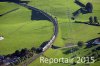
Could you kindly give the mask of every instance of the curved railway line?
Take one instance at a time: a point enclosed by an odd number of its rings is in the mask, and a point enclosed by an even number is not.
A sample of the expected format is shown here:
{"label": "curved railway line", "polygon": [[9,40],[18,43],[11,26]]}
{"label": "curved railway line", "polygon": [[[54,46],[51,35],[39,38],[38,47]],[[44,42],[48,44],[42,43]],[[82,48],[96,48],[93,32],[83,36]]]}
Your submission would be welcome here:
{"label": "curved railway line", "polygon": [[31,6],[24,4],[22,4],[18,3],[18,4],[27,8],[31,10],[34,10],[41,13],[49,19],[49,21],[53,23],[54,29],[54,33],[50,40],[49,41],[43,48],[42,52],[37,55],[34,57],[33,57],[28,61],[22,64],[22,66],[26,66],[33,62],[36,58],[40,57],[46,50],[50,48],[52,44],[55,40],[57,36],[58,32],[58,22],[55,16],[55,18],[54,18],[50,15],[46,13],[43,11]]}

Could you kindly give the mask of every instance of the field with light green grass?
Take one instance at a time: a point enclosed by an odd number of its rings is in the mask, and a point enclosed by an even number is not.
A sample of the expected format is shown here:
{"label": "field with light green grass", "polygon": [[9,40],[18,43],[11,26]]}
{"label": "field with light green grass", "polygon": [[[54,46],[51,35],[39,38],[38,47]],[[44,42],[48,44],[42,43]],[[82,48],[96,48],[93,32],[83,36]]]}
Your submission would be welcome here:
{"label": "field with light green grass", "polygon": [[[30,48],[34,46],[34,47],[38,47],[42,44],[41,43],[50,39],[53,33],[53,26],[51,22],[45,20],[41,21],[34,21],[36,20],[32,21],[31,18],[31,11],[25,8],[15,4],[11,3],[0,3],[1,6],[5,6],[2,8],[1,7],[0,14],[1,12],[4,13],[4,11],[5,10],[5,12],[6,12],[13,9],[14,8],[20,8],[17,10],[12,12],[1,17],[0,18],[0,36],[4,36],[4,40],[0,41],[0,55],[13,53],[16,50],[21,50],[23,48]],[[15,5],[11,7],[10,4],[11,4]],[[3,9],[5,9],[3,10],[1,9]]]}
{"label": "field with light green grass", "polygon": [[[34,46],[34,47],[38,47],[42,44],[41,43],[50,39],[53,33],[53,26],[51,22],[44,20],[37,20],[39,21],[33,20],[32,22],[31,17],[31,11],[23,7],[13,3],[1,3],[0,1],[0,14],[4,13],[15,8],[20,8],[17,10],[12,12],[5,15],[1,17],[0,18],[0,36],[4,36],[4,40],[0,41],[0,55],[3,55],[12,53],[16,50],[20,50],[23,48],[30,48]],[[99,7],[100,1],[98,0],[80,0],[81,2],[85,4],[88,2],[92,2],[94,7],[93,12],[94,13],[91,13],[83,15],[81,13],[74,21],[68,18],[72,16],[72,12],[73,12],[80,8],[79,6],[74,3],[74,0],[38,0],[31,0],[28,4],[42,10],[47,13],[53,16],[57,17],[58,21],[59,31],[58,35],[54,43],[53,43],[55,46],[64,47],[68,44],[70,43],[73,44],[77,44],[78,41],[81,41],[86,42],[94,38],[100,37],[100,34],[97,33],[100,33],[100,26],[96,26],[79,23],[74,23],[75,21],[84,22],[88,22],[88,18],[91,16],[97,16],[99,21],[100,21],[100,5]],[[49,49],[44,53],[44,55],[50,58],[57,58],[64,57],[69,58],[76,54],[76,55],[81,57],[87,54],[91,51],[92,48],[88,49],[80,48],[77,52],[70,54],[66,55],[62,53],[68,49],[59,50]],[[70,64],[64,64],[60,63],[56,64],[48,64],[40,63],[40,59],[39,58],[29,65],[30,66],[62,66],[70,66]],[[95,62],[97,63],[90,64],[90,66],[99,66],[99,62]],[[74,66],[85,66],[85,64],[78,64]],[[84,51],[89,50],[86,52]],[[9,6],[12,5],[14,6]],[[78,54],[79,53],[81,54]]]}
{"label": "field with light green grass", "polygon": [[[34,0],[34,3],[30,2],[30,5],[32,5],[46,12],[51,14],[52,15],[57,17],[58,18],[59,26],[59,32],[58,36],[56,40],[53,44],[57,46],[63,47],[67,44],[71,43],[73,44],[77,44],[78,41],[81,41],[86,42],[91,39],[93,38],[100,37],[100,35],[98,34],[100,31],[100,27],[96,26],[94,26],[83,24],[74,23],[74,20],[70,20],[70,23],[68,17],[70,15],[71,16],[72,16],[71,13],[75,11],[80,8],[80,7],[75,4],[73,0],[60,0],[62,1],[54,0],[47,0],[49,1],[41,0],[43,1]],[[65,55],[64,55],[62,50],[54,50],[50,49],[47,51],[46,52],[44,55],[50,58],[55,58],[64,57],[69,58],[73,56],[75,54],[76,54],[81,57],[89,53],[91,49],[92,48],[88,49],[88,50],[86,53],[87,48],[85,51],[85,49],[81,49],[73,54]],[[99,21],[100,21],[99,18],[100,20],[100,12],[99,14],[100,9],[99,5],[100,1],[98,0],[94,1],[96,0],[88,0],[90,1],[84,0],[79,0],[85,4],[88,2],[92,2],[94,7],[94,9],[93,13],[82,15],[81,13],[76,19],[76,21],[87,22],[88,22],[88,18],[91,16],[97,16]],[[70,64],[59,64],[61,63],[55,64],[46,64],[38,62],[41,60],[39,59],[38,59],[31,64],[28,66],[33,66],[33,65],[37,66],[41,65],[42,66],[62,66],[60,65],[66,66],[70,66]],[[97,62],[93,64],[90,64],[90,66],[99,66],[99,62]],[[85,66],[85,64],[78,64],[75,66]],[[69,13],[71,14],[68,15],[67,13],[69,9],[70,11]],[[77,53],[80,52],[80,54]],[[37,2],[39,3],[36,3]],[[53,3],[50,3],[51,2]]]}
{"label": "field with light green grass", "polygon": [[[94,26],[83,24],[78,24],[74,23],[73,24],[74,20],[70,20],[70,23],[68,17],[69,16],[71,16],[71,13],[75,11],[80,8],[79,6],[74,3],[74,0],[64,0],[60,1],[56,0],[50,0],[46,1],[44,0],[40,1],[38,0],[34,0],[34,3],[33,1],[29,3],[29,4],[38,8],[46,12],[51,14],[52,15],[57,17],[58,19],[60,32],[61,34],[60,38],[63,40],[62,38],[64,38],[64,44],[67,43],[71,43],[69,42],[74,43],[75,43],[82,40],[82,41],[86,41],[92,38],[96,38],[96,37],[100,36],[100,35],[96,33],[100,32],[99,28],[100,30],[100,28],[96,26]],[[97,16],[99,21],[100,17],[100,15],[99,10],[100,12],[100,7],[98,6],[100,1],[96,0],[97,1],[91,0],[90,1],[84,0],[79,0],[85,4],[88,2],[92,2],[94,7],[93,13],[85,14],[84,15],[80,14],[76,19],[76,21],[87,22],[88,22],[88,18],[91,16]],[[69,9],[70,13],[69,11],[70,14],[68,15],[67,13]],[[93,31],[96,29],[98,31]],[[37,2],[39,3],[36,3]],[[50,3],[51,2],[53,3]]]}

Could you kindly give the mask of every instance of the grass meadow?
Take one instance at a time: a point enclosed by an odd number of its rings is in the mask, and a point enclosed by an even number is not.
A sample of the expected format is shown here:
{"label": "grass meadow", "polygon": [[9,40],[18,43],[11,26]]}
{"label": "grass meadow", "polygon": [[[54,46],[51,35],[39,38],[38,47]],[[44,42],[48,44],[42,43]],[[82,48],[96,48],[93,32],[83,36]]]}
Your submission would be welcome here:
{"label": "grass meadow", "polygon": [[[0,55],[2,55],[12,53],[16,50],[20,50],[23,48],[30,48],[34,46],[34,47],[38,47],[42,44],[41,43],[50,39],[53,33],[53,26],[51,22],[44,20],[37,20],[39,21],[33,20],[32,22],[31,17],[31,11],[23,7],[13,3],[1,3],[0,1],[0,14],[4,13],[10,10],[16,8],[20,8],[17,10],[12,12],[1,17],[0,18],[0,36],[4,36],[4,40],[0,41]],[[100,26],[95,26],[84,24],[78,23],[74,23],[75,21],[84,22],[88,22],[88,18],[91,16],[97,16],[99,21],[100,21],[100,6],[99,8],[100,1],[98,0],[80,0],[81,2],[85,4],[88,2],[92,2],[94,7],[93,12],[94,13],[84,14],[80,14],[75,20],[71,20],[70,17],[72,16],[72,12],[73,12],[80,8],[79,6],[74,3],[74,0],[30,0],[32,1],[28,4],[42,10],[45,12],[46,12],[54,17],[54,16],[57,17],[58,21],[59,31],[58,35],[54,43],[53,44],[60,47],[66,47],[64,46],[70,43],[75,44],[79,41],[87,42],[89,40],[98,37],[100,37],[100,34],[97,33],[100,33]],[[62,52],[65,50],[58,50],[48,49],[44,54],[45,56],[50,57],[56,58],[63,57],[71,57],[73,54],[65,55]],[[62,66],[60,65],[66,66],[70,66],[70,64],[64,64],[60,63],[56,64],[44,64],[39,62],[39,57],[38,59],[29,65],[30,66],[50,66]],[[86,49],[81,48],[80,50],[74,53],[78,55],[79,51],[80,52],[79,56],[85,56],[83,55],[90,52],[91,48],[86,52],[85,53]],[[92,66],[99,66],[99,62],[96,62],[96,63],[89,65]],[[84,66],[84,64],[78,64],[75,66]]]}

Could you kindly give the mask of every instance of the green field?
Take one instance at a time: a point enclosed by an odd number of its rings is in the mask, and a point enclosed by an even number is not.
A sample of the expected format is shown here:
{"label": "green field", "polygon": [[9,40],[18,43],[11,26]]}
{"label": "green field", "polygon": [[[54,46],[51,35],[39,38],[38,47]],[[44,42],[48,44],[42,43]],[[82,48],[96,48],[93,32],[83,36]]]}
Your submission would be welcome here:
{"label": "green field", "polygon": [[[4,36],[4,40],[0,41],[0,54],[3,54],[1,55],[6,54],[13,53],[16,49],[21,50],[23,48],[31,48],[32,46],[37,47],[39,47],[41,43],[45,41],[50,39],[53,33],[53,26],[51,22],[43,20],[44,21],[34,21],[36,20],[32,21],[31,18],[31,11],[23,7],[17,5],[16,7],[21,8],[17,10],[13,12],[12,12],[1,17],[0,18],[0,36]],[[6,11],[12,10],[10,9],[16,8],[15,7],[16,6],[14,6],[11,8],[11,6],[8,6],[8,3],[3,3],[0,4],[3,6],[4,6],[4,5],[10,7],[7,9],[5,8],[7,7],[3,7],[6,9]],[[2,12],[3,14],[3,10],[1,10]],[[11,4],[13,3],[9,3],[9,4]],[[43,39],[40,39],[41,38]]]}
{"label": "green field", "polygon": [[[4,13],[15,8],[19,8],[19,9],[15,11],[5,15],[1,17],[0,18],[0,36],[4,36],[4,40],[0,41],[0,55],[12,53],[16,50],[20,50],[23,48],[30,48],[34,46],[35,47],[39,47],[39,44],[40,46],[42,42],[50,39],[53,33],[53,26],[51,22],[44,20],[37,21],[35,20],[32,21],[31,18],[31,11],[23,7],[16,4],[10,3],[1,3],[0,1],[0,14]],[[77,44],[78,41],[81,41],[86,42],[91,39],[95,38],[100,37],[100,34],[97,33],[100,33],[100,26],[95,26],[84,24],[78,23],[74,23],[74,21],[87,22],[88,22],[88,18],[91,16],[97,16],[99,21],[100,21],[100,6],[99,8],[100,1],[98,0],[79,0],[82,2],[86,4],[88,2],[92,2],[94,7],[93,13],[89,14],[85,14],[85,15],[80,14],[76,20],[72,20],[67,17],[70,16],[71,16],[73,12],[80,8],[80,7],[75,4],[74,1],[74,0],[39,0],[31,0],[31,2],[29,2],[29,5],[33,6],[44,11],[53,16],[56,16],[58,20],[59,32],[59,33],[54,43],[53,44],[57,46],[64,47],[66,47],[64,46],[70,43],[73,44]],[[86,49],[83,49],[83,48],[73,54],[66,55],[62,53],[65,50],[56,50],[50,49],[46,51],[44,55],[51,58],[67,57],[71,57],[72,56],[76,53],[78,55],[79,51],[80,52],[79,56],[85,56],[83,55],[89,53],[89,50],[91,50],[91,48],[86,52],[85,53]],[[60,65],[66,66],[70,66],[70,64],[61,64],[63,63],[55,64],[44,64],[39,62],[39,58],[31,64],[28,66],[40,66],[38,65],[45,66],[62,66]],[[97,63],[91,64],[91,66],[99,66],[99,62],[95,62]],[[83,64],[78,64],[75,66],[86,66]],[[69,15],[68,15],[67,11],[68,12],[69,10]],[[12,5],[14,6],[11,6]]]}

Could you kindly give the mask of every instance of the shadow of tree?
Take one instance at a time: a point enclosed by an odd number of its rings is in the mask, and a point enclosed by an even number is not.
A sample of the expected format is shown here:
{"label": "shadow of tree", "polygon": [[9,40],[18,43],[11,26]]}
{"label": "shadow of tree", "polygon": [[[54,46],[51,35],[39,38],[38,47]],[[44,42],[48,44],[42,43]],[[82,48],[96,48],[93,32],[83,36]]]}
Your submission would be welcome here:
{"label": "shadow of tree", "polygon": [[89,25],[96,26],[100,26],[100,24],[91,24],[88,22],[87,22],[75,21],[74,23],[86,24]]}
{"label": "shadow of tree", "polygon": [[42,13],[35,10],[32,10],[31,15],[31,20],[49,20],[47,16],[46,16]]}
{"label": "shadow of tree", "polygon": [[96,39],[100,39],[100,37],[96,38],[89,40],[85,43],[87,43],[87,46],[85,47],[91,48],[91,47],[96,45],[98,44],[93,44],[93,43]]}
{"label": "shadow of tree", "polygon": [[99,32],[98,34],[100,34]]}
{"label": "shadow of tree", "polygon": [[0,17],[10,13],[19,9],[20,8],[17,8],[13,9],[4,13],[0,14]]}
{"label": "shadow of tree", "polygon": [[20,3],[28,3],[30,1],[25,0],[27,1],[15,0],[0,0],[0,2],[9,2]]}

